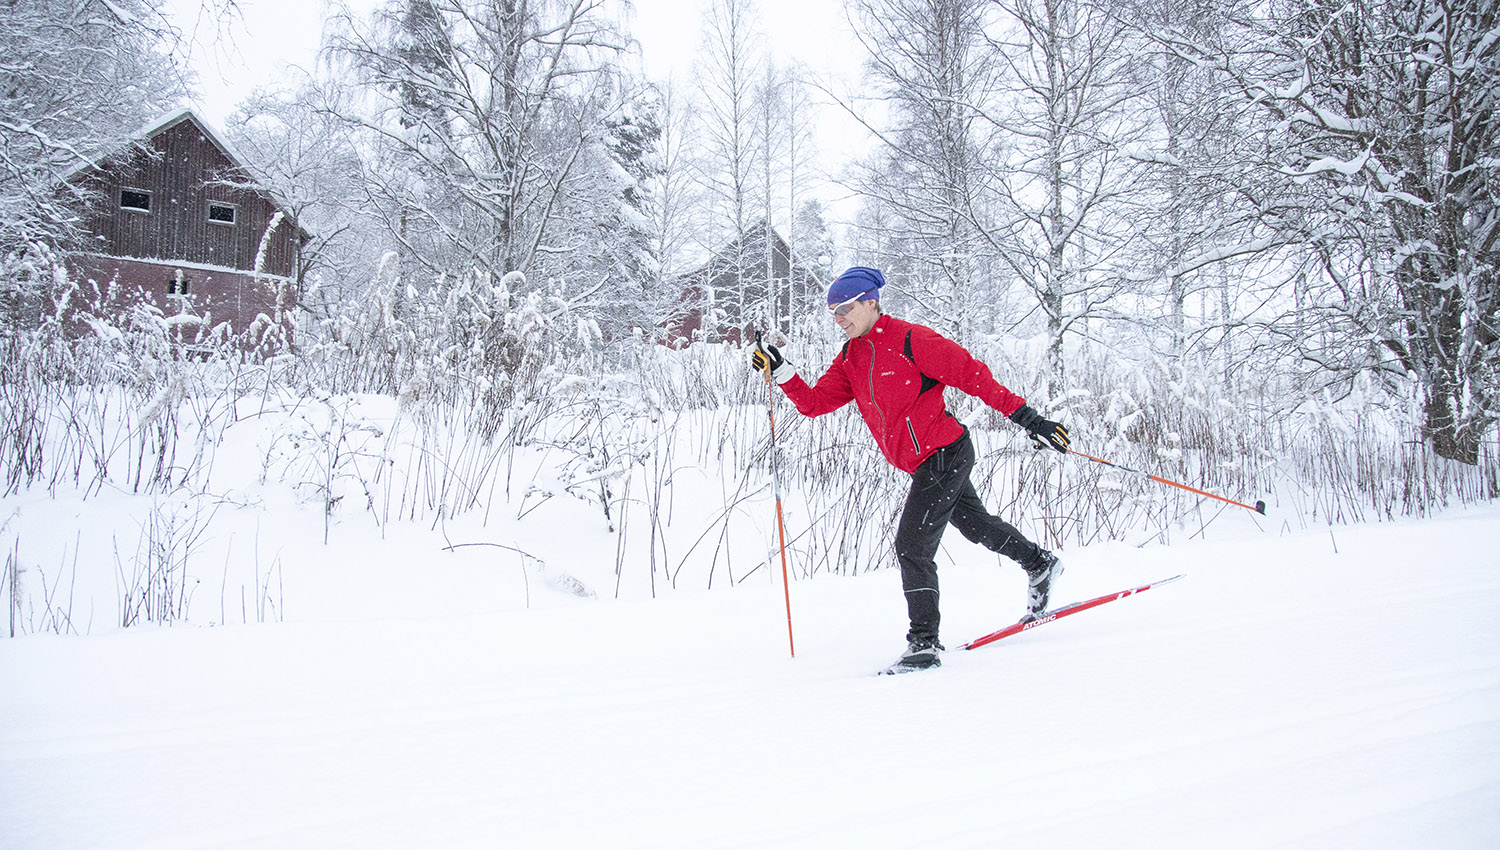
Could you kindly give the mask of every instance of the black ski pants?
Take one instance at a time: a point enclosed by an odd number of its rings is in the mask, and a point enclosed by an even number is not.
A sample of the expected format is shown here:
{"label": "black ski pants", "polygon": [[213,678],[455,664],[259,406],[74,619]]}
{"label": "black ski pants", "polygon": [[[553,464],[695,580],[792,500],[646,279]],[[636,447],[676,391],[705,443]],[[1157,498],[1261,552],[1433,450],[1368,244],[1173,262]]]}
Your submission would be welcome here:
{"label": "black ski pants", "polygon": [[1014,527],[986,510],[969,478],[977,456],[967,431],[958,440],[934,453],[913,473],[911,486],[894,540],[910,617],[908,640],[938,638],[940,616],[936,555],[945,527],[951,522],[967,539],[1024,565],[1032,562],[1042,550]]}

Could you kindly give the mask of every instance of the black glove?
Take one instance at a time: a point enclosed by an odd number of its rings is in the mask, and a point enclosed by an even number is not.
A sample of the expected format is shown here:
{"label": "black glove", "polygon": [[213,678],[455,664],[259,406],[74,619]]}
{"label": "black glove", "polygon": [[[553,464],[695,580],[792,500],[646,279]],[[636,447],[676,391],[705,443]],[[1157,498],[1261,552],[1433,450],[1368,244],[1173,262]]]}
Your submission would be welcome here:
{"label": "black glove", "polygon": [[767,372],[778,383],[784,383],[796,375],[795,367],[784,359],[776,346],[756,340],[749,347],[752,367],[758,371]]}
{"label": "black glove", "polygon": [[1044,418],[1028,405],[1024,405],[1010,415],[1010,419],[1029,433],[1038,449],[1049,446],[1062,453],[1067,453],[1070,444],[1067,429],[1059,423]]}
{"label": "black glove", "polygon": [[752,346],[751,359],[751,366],[758,371],[773,371],[779,367],[785,362],[783,357],[775,345],[757,342]]}

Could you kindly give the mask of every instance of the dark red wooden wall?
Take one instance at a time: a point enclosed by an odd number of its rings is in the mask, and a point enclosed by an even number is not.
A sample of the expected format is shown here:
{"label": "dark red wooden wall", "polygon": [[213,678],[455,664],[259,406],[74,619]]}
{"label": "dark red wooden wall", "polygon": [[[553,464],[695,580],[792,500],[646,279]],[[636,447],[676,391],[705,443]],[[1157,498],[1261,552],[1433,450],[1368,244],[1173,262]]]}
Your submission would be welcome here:
{"label": "dark red wooden wall", "polygon": [[[91,241],[88,252],[118,257],[180,261],[246,271],[254,270],[257,253],[277,208],[257,191],[232,184],[243,184],[249,180],[192,119],[186,116],[154,135],[146,144],[150,152],[132,151],[108,162],[89,177],[100,198],[85,214]],[[285,218],[270,236],[261,273],[294,278],[299,230],[294,222]],[[150,192],[150,212],[142,212],[120,207],[122,188]],[[210,201],[231,205],[237,210],[233,225],[209,221]]]}

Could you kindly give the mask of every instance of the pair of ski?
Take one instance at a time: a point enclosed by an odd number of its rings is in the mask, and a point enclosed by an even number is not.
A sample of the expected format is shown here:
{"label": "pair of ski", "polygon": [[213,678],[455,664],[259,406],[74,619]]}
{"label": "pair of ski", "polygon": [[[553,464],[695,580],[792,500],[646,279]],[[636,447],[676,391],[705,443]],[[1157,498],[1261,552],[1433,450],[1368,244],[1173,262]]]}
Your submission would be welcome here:
{"label": "pair of ski", "polygon": [[[958,648],[964,650],[972,650],[1047,624],[1062,618],[1140,593],[1181,579],[1185,575],[1178,575],[1133,588],[1074,603],[1046,612],[1035,618],[1027,619],[965,643]],[[926,667],[907,667],[898,662],[881,671],[880,675],[892,675],[934,668],[937,664]]]}

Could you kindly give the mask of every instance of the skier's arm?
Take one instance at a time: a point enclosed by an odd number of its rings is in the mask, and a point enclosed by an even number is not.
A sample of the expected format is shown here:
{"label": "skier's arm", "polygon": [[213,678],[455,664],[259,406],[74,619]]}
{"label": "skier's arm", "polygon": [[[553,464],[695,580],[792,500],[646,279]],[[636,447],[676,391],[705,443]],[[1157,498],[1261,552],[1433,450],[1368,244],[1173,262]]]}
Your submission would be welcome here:
{"label": "skier's arm", "polygon": [[757,340],[749,346],[752,367],[770,375],[801,413],[812,418],[837,410],[853,399],[852,385],[842,365],[843,357],[842,351],[816,385],[808,385],[774,345],[764,344]]}
{"label": "skier's arm", "polygon": [[1044,418],[1028,405],[1022,397],[1013,393],[994,379],[988,367],[959,345],[929,329],[919,328],[912,333],[912,359],[921,372],[980,399],[1009,418],[1028,432],[1039,448],[1048,446],[1066,454],[1070,446],[1067,428],[1057,422]]}
{"label": "skier's arm", "polygon": [[846,372],[835,363],[814,385],[809,385],[797,374],[780,386],[802,414],[811,417],[819,416],[841,408],[853,399],[852,387]]}
{"label": "skier's arm", "polygon": [[854,398],[851,381],[845,369],[842,351],[834,360],[826,372],[812,385],[808,385],[798,374],[793,374],[790,379],[780,384],[783,391],[790,398],[801,413],[811,418],[838,410]]}
{"label": "skier's arm", "polygon": [[987,365],[975,358],[960,345],[927,328],[916,328],[912,334],[912,360],[922,373],[975,397],[1008,417],[1013,414],[1025,404],[1024,398],[1012,392],[995,379]]}

